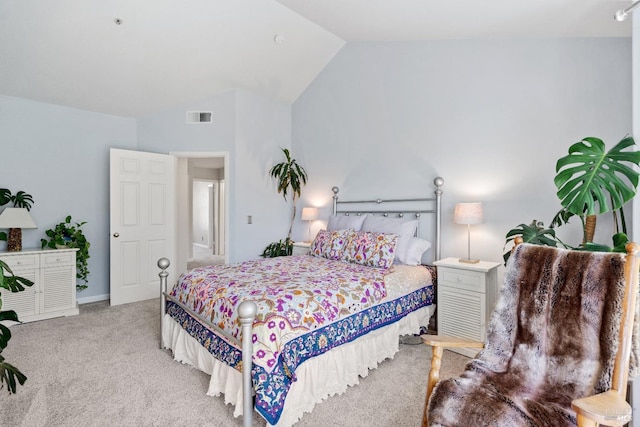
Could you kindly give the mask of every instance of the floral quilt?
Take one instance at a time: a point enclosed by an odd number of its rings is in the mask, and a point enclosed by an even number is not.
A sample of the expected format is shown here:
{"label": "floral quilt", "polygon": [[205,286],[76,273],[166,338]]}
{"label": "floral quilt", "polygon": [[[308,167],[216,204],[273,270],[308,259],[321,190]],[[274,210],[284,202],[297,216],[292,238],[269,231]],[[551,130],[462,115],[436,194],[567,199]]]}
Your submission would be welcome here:
{"label": "floral quilt", "polygon": [[[254,348],[252,373],[256,397],[256,408],[272,425],[277,422],[288,390],[295,377],[295,368],[307,359],[392,322],[418,308],[431,304],[433,300],[433,287],[423,288],[391,303],[380,304],[386,295],[384,280],[385,270],[357,264],[304,255],[263,259],[227,266],[213,266],[196,269],[183,274],[170,295],[198,314],[200,319],[213,324],[230,336],[241,340],[241,329],[237,316],[237,307],[243,300],[253,300],[258,307],[252,338]],[[177,305],[169,302],[166,311],[218,359],[241,371],[241,349],[232,340],[226,339],[205,326]]]}

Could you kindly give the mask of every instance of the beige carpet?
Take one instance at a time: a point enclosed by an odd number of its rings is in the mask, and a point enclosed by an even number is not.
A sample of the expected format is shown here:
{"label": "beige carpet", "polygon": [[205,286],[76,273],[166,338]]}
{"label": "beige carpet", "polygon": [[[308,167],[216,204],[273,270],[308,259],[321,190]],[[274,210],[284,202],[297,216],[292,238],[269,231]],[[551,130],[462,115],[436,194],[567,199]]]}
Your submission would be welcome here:
{"label": "beige carpet", "polygon": [[[206,396],[209,377],[190,367],[174,361],[167,350],[159,350],[159,301],[153,300],[110,308],[106,302],[80,306],[80,315],[12,326],[13,337],[3,355],[29,377],[24,387],[20,387],[16,395],[9,395],[5,389],[0,390],[0,426],[242,426],[242,419],[232,417],[233,407],[223,404],[223,398]],[[316,406],[313,412],[304,416],[297,426],[416,426],[420,423],[430,355],[429,347],[422,345],[401,345],[401,350],[393,360],[386,361],[343,395],[335,396]],[[462,372],[468,358],[446,351],[443,359],[442,378]],[[256,415],[253,426],[264,426],[266,422]]]}

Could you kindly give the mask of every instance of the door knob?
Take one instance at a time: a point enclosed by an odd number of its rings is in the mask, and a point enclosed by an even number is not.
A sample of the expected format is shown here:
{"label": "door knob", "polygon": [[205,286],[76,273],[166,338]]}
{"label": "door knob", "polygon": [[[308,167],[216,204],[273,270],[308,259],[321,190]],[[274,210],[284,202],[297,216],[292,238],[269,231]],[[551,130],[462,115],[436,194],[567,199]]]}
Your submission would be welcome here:
{"label": "door knob", "polygon": [[114,239],[115,238],[118,238],[119,236],[119,232],[118,234],[117,232],[113,234]]}

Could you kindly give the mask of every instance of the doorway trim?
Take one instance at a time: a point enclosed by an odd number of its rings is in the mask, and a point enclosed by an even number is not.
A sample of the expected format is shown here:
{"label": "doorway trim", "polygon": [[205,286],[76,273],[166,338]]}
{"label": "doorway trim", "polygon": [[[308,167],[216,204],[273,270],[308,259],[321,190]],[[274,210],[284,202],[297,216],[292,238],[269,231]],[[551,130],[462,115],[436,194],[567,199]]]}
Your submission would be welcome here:
{"label": "doorway trim", "polygon": [[[230,179],[231,173],[230,166],[229,151],[218,151],[214,152],[170,152],[169,154],[179,159],[198,158],[224,158],[224,181],[225,185],[224,200],[224,211],[225,221],[224,230],[225,264],[229,263],[230,246],[229,245],[229,204],[230,193],[229,189],[231,188]],[[181,247],[180,242],[180,234],[181,230],[180,221],[180,214],[175,215],[177,220],[176,229],[176,238],[178,253]],[[176,200],[179,204],[181,199],[184,195],[180,195],[181,189],[177,188]],[[178,259],[177,262],[181,262],[184,256],[179,253],[177,255]],[[177,186],[179,187],[181,177],[177,176]],[[184,266],[186,270],[186,257],[184,257]],[[188,240],[191,241],[191,236]]]}

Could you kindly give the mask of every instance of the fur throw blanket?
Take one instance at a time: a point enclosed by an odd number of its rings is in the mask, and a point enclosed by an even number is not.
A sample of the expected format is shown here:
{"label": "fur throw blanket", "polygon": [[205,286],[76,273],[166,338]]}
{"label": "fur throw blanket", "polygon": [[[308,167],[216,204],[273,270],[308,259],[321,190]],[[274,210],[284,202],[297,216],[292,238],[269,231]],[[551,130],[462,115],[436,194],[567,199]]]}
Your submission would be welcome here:
{"label": "fur throw blanket", "polygon": [[624,255],[574,251],[523,244],[515,250],[508,263],[504,281],[488,330],[485,347],[476,359],[470,361],[461,377],[442,381],[435,388],[429,402],[429,425],[434,426],[572,426],[577,423],[570,403],[573,399],[603,392],[610,388],[614,360],[618,345],[618,333],[624,284]]}

